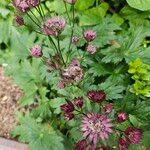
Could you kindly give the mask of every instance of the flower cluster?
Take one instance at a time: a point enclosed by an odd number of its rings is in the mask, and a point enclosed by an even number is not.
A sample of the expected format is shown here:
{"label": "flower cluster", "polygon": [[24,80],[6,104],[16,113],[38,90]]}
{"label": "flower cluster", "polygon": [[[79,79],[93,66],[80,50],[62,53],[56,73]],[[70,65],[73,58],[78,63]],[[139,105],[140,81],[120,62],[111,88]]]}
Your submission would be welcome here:
{"label": "flower cluster", "polygon": [[43,28],[42,26],[43,33],[47,34],[45,35],[55,36],[56,37],[64,30],[66,22],[65,21],[63,18],[56,16],[54,17],[53,17],[49,19],[45,22],[44,23]]}
{"label": "flower cluster", "polygon": [[28,11],[33,7],[35,7],[39,5],[39,0],[13,0],[13,4],[15,8],[19,11],[24,13]]}

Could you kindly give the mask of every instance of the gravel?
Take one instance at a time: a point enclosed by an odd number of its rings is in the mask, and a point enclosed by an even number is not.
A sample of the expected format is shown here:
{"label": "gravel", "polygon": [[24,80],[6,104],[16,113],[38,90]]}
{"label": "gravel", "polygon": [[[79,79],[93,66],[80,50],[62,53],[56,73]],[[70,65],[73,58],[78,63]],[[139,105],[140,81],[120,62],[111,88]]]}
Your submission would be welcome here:
{"label": "gravel", "polygon": [[22,91],[17,85],[13,84],[12,78],[10,77],[4,77],[4,68],[2,67],[0,67],[0,136],[2,137],[9,138],[7,139],[11,138],[10,132],[11,132],[13,128],[17,125],[17,120],[15,118],[15,114],[17,111],[19,107],[18,102],[19,99],[23,96],[23,92]]}

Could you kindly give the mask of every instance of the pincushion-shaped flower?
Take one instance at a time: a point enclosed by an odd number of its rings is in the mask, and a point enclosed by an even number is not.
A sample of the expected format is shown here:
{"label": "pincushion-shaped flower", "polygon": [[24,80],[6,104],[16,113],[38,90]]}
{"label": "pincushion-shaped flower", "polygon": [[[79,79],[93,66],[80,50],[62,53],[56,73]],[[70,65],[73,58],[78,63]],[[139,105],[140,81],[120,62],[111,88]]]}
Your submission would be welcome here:
{"label": "pincushion-shaped flower", "polygon": [[36,45],[30,49],[30,52],[31,56],[38,58],[42,56],[43,55],[41,47],[38,45]]}
{"label": "pincushion-shaped flower", "polygon": [[65,113],[64,116],[64,118],[68,121],[74,118],[74,114],[72,113]]}
{"label": "pincushion-shaped flower", "polygon": [[96,37],[96,32],[92,30],[88,30],[84,32],[84,37],[87,42],[89,42],[93,41]]}
{"label": "pincushion-shaped flower", "polygon": [[71,4],[75,4],[77,0],[64,0],[64,2]]}
{"label": "pincushion-shaped flower", "polygon": [[101,91],[95,91],[91,90],[93,91],[88,91],[87,95],[90,100],[94,102],[100,103],[105,100],[106,95],[104,91],[100,90]]}
{"label": "pincushion-shaped flower", "polygon": [[118,143],[119,150],[127,150],[128,146],[129,148],[129,143],[127,139],[125,138],[119,138]]}
{"label": "pincushion-shaped flower", "polygon": [[104,112],[109,113],[111,113],[113,108],[113,104],[108,104],[104,106]]}
{"label": "pincushion-shaped flower", "polygon": [[86,150],[87,144],[86,140],[84,139],[77,142],[79,143],[76,143],[75,148],[75,150]]}
{"label": "pincushion-shaped flower", "polygon": [[76,66],[80,67],[80,63],[78,59],[74,58],[74,60],[73,58],[70,64],[70,66]]}
{"label": "pincushion-shaped flower", "polygon": [[138,144],[142,138],[142,131],[140,129],[132,127],[128,127],[125,131],[125,134],[131,144]]}
{"label": "pincushion-shaped flower", "polygon": [[120,124],[121,123],[127,120],[127,116],[125,112],[119,112],[117,115],[117,120]]}
{"label": "pincushion-shaped flower", "polygon": [[69,80],[71,80],[78,81],[82,79],[83,74],[82,69],[78,66],[69,66],[68,68],[64,69],[63,76],[64,77]]}
{"label": "pincushion-shaped flower", "polygon": [[15,16],[14,20],[16,25],[19,26],[25,25],[24,24],[24,20],[22,16]]}
{"label": "pincushion-shaped flower", "polygon": [[112,127],[111,120],[104,115],[91,113],[88,113],[87,115],[83,117],[82,124],[82,129],[81,129],[83,133],[83,135],[84,137],[89,139],[89,141],[94,143],[95,146],[96,144],[99,140],[103,140],[108,139],[109,134],[113,132]]}
{"label": "pincushion-shaped flower", "polygon": [[50,35],[56,37],[64,30],[65,26],[65,24],[66,24],[64,19],[58,16],[54,17],[53,17],[47,20],[44,24],[42,28],[43,32],[47,35]]}
{"label": "pincushion-shaped flower", "polygon": [[77,36],[73,36],[72,39],[72,44],[76,45],[78,43],[79,39]]}
{"label": "pincushion-shaped flower", "polygon": [[88,53],[93,54],[96,52],[96,46],[95,46],[91,44],[89,44],[86,49]]}
{"label": "pincushion-shaped flower", "polygon": [[21,12],[23,12],[23,13],[28,11],[30,7],[27,2],[26,0],[13,0],[13,4],[15,8]]}
{"label": "pincushion-shaped flower", "polygon": [[35,7],[39,5],[39,0],[27,0],[28,5],[31,7]]}

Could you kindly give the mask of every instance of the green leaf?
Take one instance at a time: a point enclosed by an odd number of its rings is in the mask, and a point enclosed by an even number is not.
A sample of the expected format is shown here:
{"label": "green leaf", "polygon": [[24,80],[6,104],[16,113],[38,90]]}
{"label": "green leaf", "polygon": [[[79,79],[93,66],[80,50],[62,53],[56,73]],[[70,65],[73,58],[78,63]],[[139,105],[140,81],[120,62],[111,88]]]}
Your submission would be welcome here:
{"label": "green leaf", "polygon": [[136,117],[136,116],[129,114],[129,119],[132,124],[136,127],[138,127],[139,123]]}
{"label": "green leaf", "polygon": [[95,0],[77,0],[76,5],[75,3],[75,8],[78,10],[83,10],[87,9],[94,4]]}
{"label": "green leaf", "polygon": [[127,3],[132,7],[136,9],[138,9],[144,11],[150,10],[150,0],[127,0]]}
{"label": "green leaf", "polygon": [[25,142],[29,142],[29,150],[48,150],[46,149],[53,150],[64,150],[64,147],[62,141],[63,141],[62,137],[58,136],[51,126],[47,127],[37,123],[34,119],[28,116],[24,117],[21,115],[20,114],[18,118],[21,124],[15,128],[15,129],[12,134],[14,135],[12,136],[19,136],[20,141]]}

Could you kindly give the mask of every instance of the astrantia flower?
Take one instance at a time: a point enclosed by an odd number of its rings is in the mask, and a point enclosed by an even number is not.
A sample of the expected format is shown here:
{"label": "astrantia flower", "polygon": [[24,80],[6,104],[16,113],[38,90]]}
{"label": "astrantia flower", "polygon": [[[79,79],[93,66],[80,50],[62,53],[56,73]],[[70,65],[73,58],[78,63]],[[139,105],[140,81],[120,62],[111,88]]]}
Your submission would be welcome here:
{"label": "astrantia flower", "polygon": [[88,98],[92,101],[95,102],[100,103],[105,100],[106,95],[104,91],[100,90],[101,91],[92,91],[94,90],[90,91],[87,93]]}
{"label": "astrantia flower", "polygon": [[74,103],[78,108],[82,108],[83,104],[83,97],[78,97],[74,99]]}
{"label": "astrantia flower", "polygon": [[125,112],[119,112],[117,115],[117,120],[120,124],[121,123],[127,120],[127,116]]}
{"label": "astrantia flower", "polygon": [[89,30],[84,32],[84,37],[87,42],[89,42],[93,41],[96,37],[96,32],[92,30]]}
{"label": "astrantia flower", "polygon": [[78,143],[76,143],[75,148],[75,150],[86,150],[87,144],[86,140],[85,139],[83,140],[78,141]]}
{"label": "astrantia flower", "polygon": [[83,135],[84,137],[89,139],[89,141],[94,143],[95,146],[96,144],[99,140],[103,140],[108,139],[109,134],[113,132],[112,127],[111,120],[107,118],[107,116],[99,114],[89,113],[87,115],[83,117],[82,124],[82,129],[81,129],[83,133]]}
{"label": "astrantia flower", "polygon": [[109,113],[111,113],[113,108],[113,104],[108,104],[104,106],[104,112]]}
{"label": "astrantia flower", "polygon": [[74,111],[74,106],[72,102],[68,100],[67,99],[67,103],[62,105],[61,106],[61,110],[66,113],[69,113]]}
{"label": "astrantia flower", "polygon": [[129,143],[127,139],[125,138],[119,138],[118,143],[119,150],[127,150],[128,146],[129,148]]}
{"label": "astrantia flower", "polygon": [[73,36],[72,39],[72,44],[76,45],[78,43],[79,39],[77,36]]}
{"label": "astrantia flower", "polygon": [[31,7],[35,7],[39,5],[39,0],[27,0],[28,5]]}
{"label": "astrantia flower", "polygon": [[66,24],[64,19],[60,17],[56,16],[57,17],[53,17],[47,20],[44,24],[42,29],[45,34],[48,35],[55,36],[56,37],[64,30],[65,26],[65,24]]}
{"label": "astrantia flower", "polygon": [[30,49],[30,52],[31,56],[38,58],[42,56],[43,55],[41,47],[38,45],[36,45]]}
{"label": "astrantia flower", "polygon": [[142,138],[142,131],[140,129],[132,127],[128,127],[125,131],[126,136],[127,136],[130,143],[133,144],[138,144]]}
{"label": "astrantia flower", "polygon": [[28,11],[30,7],[29,6],[26,0],[13,0],[13,4],[16,9],[21,12],[23,12],[23,13]]}
{"label": "astrantia flower", "polygon": [[65,68],[62,74],[65,79],[69,81],[78,81],[82,79],[83,74],[83,70],[81,69],[79,61],[76,59],[74,59],[69,66],[68,68],[67,66],[66,70]]}
{"label": "astrantia flower", "polygon": [[22,16],[15,16],[14,20],[16,25],[19,26],[25,25],[24,24],[24,20]]}
{"label": "astrantia flower", "polygon": [[96,52],[96,46],[95,46],[91,44],[89,44],[86,49],[88,53],[93,54]]}
{"label": "astrantia flower", "polygon": [[64,0],[64,2],[71,4],[75,4],[77,0]]}

